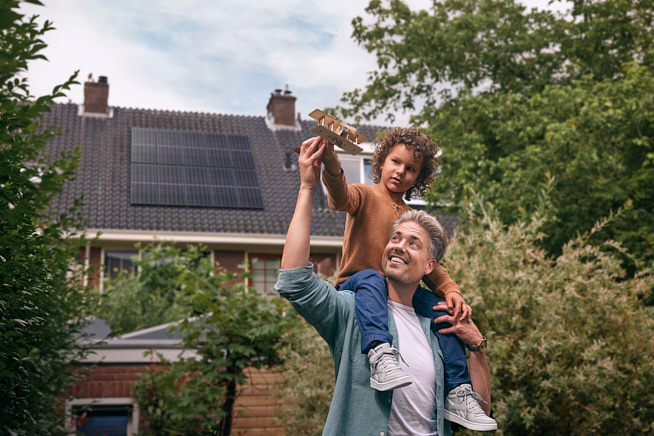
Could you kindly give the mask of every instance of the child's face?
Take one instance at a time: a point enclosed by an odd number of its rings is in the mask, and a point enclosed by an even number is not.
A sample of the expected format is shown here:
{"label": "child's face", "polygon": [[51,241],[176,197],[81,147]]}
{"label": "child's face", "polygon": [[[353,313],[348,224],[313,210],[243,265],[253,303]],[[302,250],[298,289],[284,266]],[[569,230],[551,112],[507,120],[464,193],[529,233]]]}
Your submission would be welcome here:
{"label": "child's face", "polygon": [[391,193],[402,195],[414,184],[421,170],[424,158],[415,159],[413,150],[408,148],[403,144],[397,143],[391,150],[384,161],[381,171],[381,177],[380,184]]}

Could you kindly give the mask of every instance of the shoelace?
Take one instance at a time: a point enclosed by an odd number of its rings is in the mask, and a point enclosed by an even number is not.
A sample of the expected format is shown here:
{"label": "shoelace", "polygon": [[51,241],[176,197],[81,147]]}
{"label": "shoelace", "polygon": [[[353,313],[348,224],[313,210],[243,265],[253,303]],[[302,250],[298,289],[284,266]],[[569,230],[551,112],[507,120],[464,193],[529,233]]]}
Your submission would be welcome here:
{"label": "shoelace", "polygon": [[[399,356],[402,361],[405,365],[409,366],[403,358],[399,351],[395,347],[391,347],[386,349],[380,354],[379,354],[375,360],[371,362],[382,371],[385,371],[388,366],[394,366],[397,360],[395,356]],[[393,359],[392,361],[389,359]]]}
{"label": "shoelace", "polygon": [[[459,402],[465,401],[467,407],[469,411],[474,411],[478,414],[480,413],[485,414],[481,408],[475,400],[479,400],[486,404],[488,404],[480,395],[473,391],[469,389],[462,389],[457,392],[457,396],[459,397]],[[474,402],[472,408],[470,401]],[[473,407],[476,405],[478,407]]]}

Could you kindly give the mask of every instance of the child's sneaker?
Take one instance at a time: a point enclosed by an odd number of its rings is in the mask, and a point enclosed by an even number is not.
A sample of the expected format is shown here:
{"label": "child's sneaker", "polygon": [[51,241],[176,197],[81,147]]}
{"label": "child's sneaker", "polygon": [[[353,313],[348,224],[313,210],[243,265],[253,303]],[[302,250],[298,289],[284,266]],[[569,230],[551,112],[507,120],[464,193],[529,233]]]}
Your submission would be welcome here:
{"label": "child's sneaker", "polygon": [[379,391],[385,391],[399,388],[412,384],[410,376],[402,370],[397,359],[399,351],[387,343],[382,343],[368,352],[368,357],[370,364],[370,370],[371,374],[370,381],[370,386]]}
{"label": "child's sneaker", "polygon": [[477,401],[477,399],[485,402],[480,395],[474,392],[470,384],[463,384],[454,388],[448,393],[445,404],[444,418],[448,420],[459,424],[469,429],[479,431],[493,431],[497,429],[497,424],[495,420],[486,415]]}

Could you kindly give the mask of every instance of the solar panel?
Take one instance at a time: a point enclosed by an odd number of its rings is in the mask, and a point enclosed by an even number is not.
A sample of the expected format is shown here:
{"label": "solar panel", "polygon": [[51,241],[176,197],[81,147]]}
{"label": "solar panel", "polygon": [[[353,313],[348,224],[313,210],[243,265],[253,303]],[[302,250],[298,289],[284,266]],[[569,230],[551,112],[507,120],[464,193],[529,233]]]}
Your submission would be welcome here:
{"label": "solar panel", "polygon": [[248,136],[158,129],[132,128],[131,173],[131,204],[154,204],[163,205],[263,209],[263,204]]}

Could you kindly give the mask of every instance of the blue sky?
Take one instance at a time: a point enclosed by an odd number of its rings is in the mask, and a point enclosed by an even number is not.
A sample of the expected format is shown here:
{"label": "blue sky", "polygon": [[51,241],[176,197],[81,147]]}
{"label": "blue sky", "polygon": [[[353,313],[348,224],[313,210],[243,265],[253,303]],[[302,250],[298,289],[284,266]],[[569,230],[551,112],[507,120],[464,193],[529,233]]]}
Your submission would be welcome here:
{"label": "blue sky", "polygon": [[[113,106],[263,116],[270,93],[287,85],[297,98],[296,109],[305,120],[313,109],[337,105],[343,93],[365,85],[367,73],[375,69],[375,59],[351,39],[351,20],[356,16],[363,16],[368,0],[212,0],[42,0],[44,7],[25,5],[23,11],[52,21],[56,29],[45,35],[47,61],[35,61],[29,65],[28,77],[32,95],[42,95],[64,81],[77,69],[81,83],[89,76],[107,76],[110,85],[109,104]],[[77,86],[68,93],[68,100],[80,104],[83,99],[83,86]],[[404,0],[413,8],[427,8],[430,0]],[[546,5],[547,0],[528,0],[529,6]],[[398,116],[398,125],[409,116]]]}

